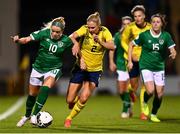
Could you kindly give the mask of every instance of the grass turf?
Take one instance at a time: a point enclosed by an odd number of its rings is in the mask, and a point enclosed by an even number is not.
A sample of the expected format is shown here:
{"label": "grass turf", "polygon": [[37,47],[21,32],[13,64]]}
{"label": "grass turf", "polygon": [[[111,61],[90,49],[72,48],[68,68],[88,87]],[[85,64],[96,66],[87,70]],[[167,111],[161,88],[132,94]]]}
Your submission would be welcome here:
{"label": "grass turf", "polygon": [[[139,100],[134,104],[133,109],[134,113],[133,118],[127,119],[122,119],[120,116],[122,104],[120,98],[117,96],[94,96],[89,99],[86,106],[76,118],[75,117],[72,123],[72,127],[68,129],[64,128],[64,120],[69,113],[70,112],[66,104],[64,96],[49,96],[48,100],[43,108],[43,110],[47,111],[51,113],[54,119],[52,124],[47,128],[40,128],[34,127],[27,123],[21,128],[17,128],[16,125],[17,122],[25,112],[25,104],[15,113],[6,119],[1,121],[0,122],[0,133],[170,133],[180,133],[180,106],[179,104],[180,100],[180,96],[167,96],[163,98],[162,104],[160,109],[157,116],[161,119],[161,123],[154,123],[150,121],[143,121],[139,119],[140,108],[139,107]],[[4,97],[0,96],[0,115],[19,98],[17,97]],[[152,102],[152,98],[149,103],[149,104],[153,103]],[[150,105],[150,110],[152,106]]]}

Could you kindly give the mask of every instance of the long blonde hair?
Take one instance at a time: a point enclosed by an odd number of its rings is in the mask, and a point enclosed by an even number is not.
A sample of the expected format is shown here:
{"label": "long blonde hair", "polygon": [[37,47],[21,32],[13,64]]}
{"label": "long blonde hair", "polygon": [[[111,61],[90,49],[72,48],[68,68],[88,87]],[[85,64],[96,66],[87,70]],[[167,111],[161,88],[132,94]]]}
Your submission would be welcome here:
{"label": "long blonde hair", "polygon": [[60,24],[58,25],[63,31],[65,27],[65,24],[64,17],[58,17],[49,22],[44,24],[44,28],[50,28],[51,30],[51,26],[55,23],[56,23],[56,22]]}
{"label": "long blonde hair", "polygon": [[87,21],[87,22],[92,21],[99,25],[100,26],[101,25],[101,21],[99,12],[95,12],[95,13],[88,16]]}

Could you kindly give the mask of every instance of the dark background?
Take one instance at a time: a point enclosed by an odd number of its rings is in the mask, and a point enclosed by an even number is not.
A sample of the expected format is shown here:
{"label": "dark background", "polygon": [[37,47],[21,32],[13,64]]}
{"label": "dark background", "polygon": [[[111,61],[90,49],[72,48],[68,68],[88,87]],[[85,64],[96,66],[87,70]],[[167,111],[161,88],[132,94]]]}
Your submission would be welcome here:
{"label": "dark background", "polygon": [[[64,34],[68,35],[79,28],[82,25],[86,23],[86,19],[88,16],[96,11],[102,12],[102,24],[109,28],[113,35],[120,27],[121,22],[120,17],[127,15],[131,15],[130,12],[133,7],[137,4],[142,4],[145,6],[146,10],[147,21],[149,21],[150,16],[155,13],[160,12],[166,14],[168,23],[166,30],[171,33],[172,32],[170,27],[171,23],[170,18],[171,20],[170,12],[171,14],[171,8],[169,4],[169,0],[76,0],[78,1],[67,0],[63,1],[59,0],[48,1],[48,2],[40,0],[20,0],[19,19],[19,31],[20,36],[28,36],[32,32],[40,29],[43,25],[43,23],[46,23],[56,17],[63,16],[66,22],[66,26]],[[37,53],[38,47],[38,43],[30,43],[30,45],[25,45],[20,46],[20,50],[19,59],[20,62],[24,54],[30,54],[31,60],[31,65],[34,61]],[[73,65],[74,59],[70,50],[64,53],[64,65],[63,69],[64,73],[64,76],[69,76],[71,69]],[[176,74],[175,63],[167,61],[167,67],[166,72],[169,74]],[[105,61],[104,72],[105,76],[109,76],[110,72],[108,70],[108,59],[106,53],[105,57]]]}

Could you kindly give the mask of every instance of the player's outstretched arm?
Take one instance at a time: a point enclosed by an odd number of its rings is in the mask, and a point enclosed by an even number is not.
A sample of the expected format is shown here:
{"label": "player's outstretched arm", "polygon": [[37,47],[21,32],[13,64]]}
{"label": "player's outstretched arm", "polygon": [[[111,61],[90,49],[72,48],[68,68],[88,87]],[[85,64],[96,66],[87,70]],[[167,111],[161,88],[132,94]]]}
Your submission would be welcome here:
{"label": "player's outstretched arm", "polygon": [[21,44],[25,44],[33,40],[32,39],[30,36],[19,38],[19,36],[17,35],[13,36],[11,36],[11,37],[13,41],[13,42]]}

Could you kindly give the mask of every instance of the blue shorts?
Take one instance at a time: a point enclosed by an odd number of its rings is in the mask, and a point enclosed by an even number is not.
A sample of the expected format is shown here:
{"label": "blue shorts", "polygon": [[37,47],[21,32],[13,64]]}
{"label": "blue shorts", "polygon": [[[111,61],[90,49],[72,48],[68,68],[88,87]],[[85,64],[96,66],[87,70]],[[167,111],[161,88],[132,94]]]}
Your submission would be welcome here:
{"label": "blue shorts", "polygon": [[72,76],[70,80],[70,83],[77,83],[81,84],[84,82],[82,81],[87,81],[94,82],[97,88],[99,83],[99,82],[102,72],[102,71],[91,72],[85,71],[80,69],[79,66],[75,66],[72,71]]}
{"label": "blue shorts", "polygon": [[133,67],[131,71],[129,73],[130,78],[138,77],[140,74],[139,66],[139,62],[134,62],[133,60]]}

